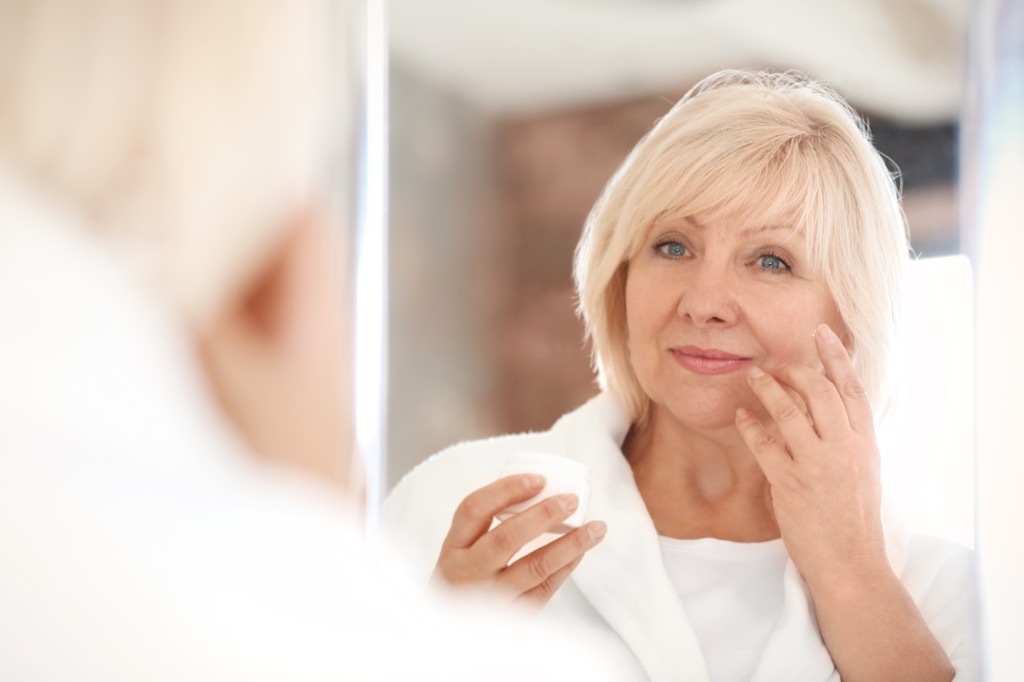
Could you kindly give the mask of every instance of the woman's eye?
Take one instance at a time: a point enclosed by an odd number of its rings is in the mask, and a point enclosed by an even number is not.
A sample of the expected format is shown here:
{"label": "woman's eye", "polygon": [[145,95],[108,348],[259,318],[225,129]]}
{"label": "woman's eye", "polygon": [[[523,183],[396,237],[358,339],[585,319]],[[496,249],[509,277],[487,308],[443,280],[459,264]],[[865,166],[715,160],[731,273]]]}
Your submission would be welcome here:
{"label": "woman's eye", "polygon": [[656,250],[663,255],[673,258],[678,258],[686,255],[686,248],[681,244],[677,242],[664,242],[656,245]]}
{"label": "woman's eye", "polygon": [[767,254],[759,257],[757,262],[762,269],[773,271],[786,271],[790,270],[789,264],[781,258],[772,254]]}

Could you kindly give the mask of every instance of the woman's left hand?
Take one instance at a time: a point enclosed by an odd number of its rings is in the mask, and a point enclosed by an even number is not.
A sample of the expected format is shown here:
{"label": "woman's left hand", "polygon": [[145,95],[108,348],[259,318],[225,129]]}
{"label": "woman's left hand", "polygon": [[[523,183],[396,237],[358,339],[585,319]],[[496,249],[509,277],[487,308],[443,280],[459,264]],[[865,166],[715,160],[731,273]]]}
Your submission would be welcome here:
{"label": "woman's left hand", "polygon": [[[787,365],[774,376],[755,368],[750,371],[749,384],[775,424],[767,429],[756,416],[740,407],[735,420],[742,438],[755,456],[770,485],[774,511],[787,551],[813,592],[816,584],[848,578],[861,579],[888,570],[880,512],[880,459],[875,437],[873,416],[867,396],[843,344],[827,325],[820,325],[813,337],[826,374],[802,365]],[[806,410],[790,392],[794,392],[806,404]]]}

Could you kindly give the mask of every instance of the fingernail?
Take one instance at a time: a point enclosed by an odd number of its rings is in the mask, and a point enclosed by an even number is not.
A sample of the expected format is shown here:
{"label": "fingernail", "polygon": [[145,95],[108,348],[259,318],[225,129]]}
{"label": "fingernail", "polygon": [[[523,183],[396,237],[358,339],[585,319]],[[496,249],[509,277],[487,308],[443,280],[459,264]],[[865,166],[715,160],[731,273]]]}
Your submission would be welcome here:
{"label": "fingernail", "polygon": [[572,494],[565,494],[558,496],[557,500],[562,509],[567,512],[572,512],[578,507],[579,501],[576,495]]}
{"label": "fingernail", "polygon": [[831,328],[826,324],[823,323],[817,327],[815,334],[821,337],[823,341],[831,343],[837,342],[838,338]]}
{"label": "fingernail", "polygon": [[535,474],[526,474],[524,480],[527,488],[531,490],[537,490],[544,486],[544,480],[543,476]]}
{"label": "fingernail", "polygon": [[750,379],[755,380],[765,375],[765,372],[757,366],[754,366],[749,369],[748,375]]}
{"label": "fingernail", "polygon": [[604,538],[607,531],[607,527],[605,523],[600,521],[593,521],[588,524],[588,531],[592,540],[596,542]]}

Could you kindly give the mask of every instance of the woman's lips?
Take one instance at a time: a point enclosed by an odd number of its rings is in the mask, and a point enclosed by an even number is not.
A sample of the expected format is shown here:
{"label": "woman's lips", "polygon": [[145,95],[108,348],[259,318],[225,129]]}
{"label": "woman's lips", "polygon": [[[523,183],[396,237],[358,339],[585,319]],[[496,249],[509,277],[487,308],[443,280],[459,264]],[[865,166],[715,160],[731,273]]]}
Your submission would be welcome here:
{"label": "woman's lips", "polygon": [[740,356],[714,349],[704,349],[692,346],[685,346],[671,349],[671,353],[677,362],[685,368],[697,374],[708,375],[724,374],[740,370],[749,366],[751,362],[750,358]]}

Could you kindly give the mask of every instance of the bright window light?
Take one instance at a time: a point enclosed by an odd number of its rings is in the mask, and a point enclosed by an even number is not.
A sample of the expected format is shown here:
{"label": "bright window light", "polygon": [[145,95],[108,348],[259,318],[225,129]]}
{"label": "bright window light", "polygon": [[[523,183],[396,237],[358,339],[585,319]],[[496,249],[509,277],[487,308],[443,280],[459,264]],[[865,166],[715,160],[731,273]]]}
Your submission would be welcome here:
{"label": "bright window light", "polygon": [[895,405],[880,429],[884,489],[887,496],[914,531],[949,538],[971,548],[974,544],[973,349],[972,274],[968,259],[963,255],[917,260],[909,265],[905,292],[903,333],[896,354],[895,370],[897,383]]}

